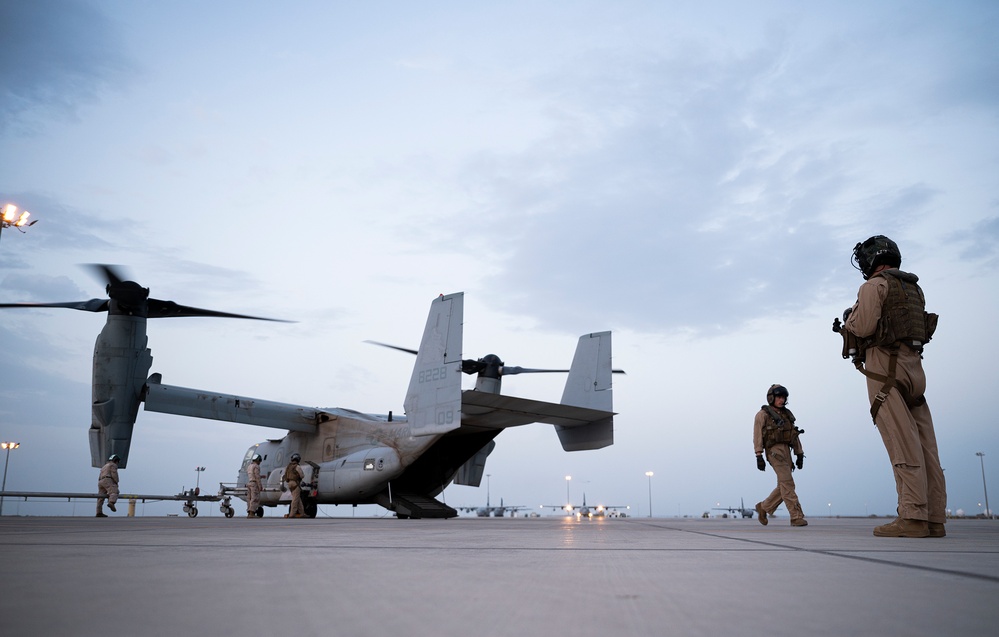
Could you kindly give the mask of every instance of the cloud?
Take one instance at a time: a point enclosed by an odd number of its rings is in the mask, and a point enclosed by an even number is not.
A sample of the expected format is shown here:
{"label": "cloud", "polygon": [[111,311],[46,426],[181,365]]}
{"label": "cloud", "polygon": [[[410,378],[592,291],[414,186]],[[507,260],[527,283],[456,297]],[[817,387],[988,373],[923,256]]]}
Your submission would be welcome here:
{"label": "cloud", "polygon": [[963,246],[961,253],[961,258],[980,264],[990,270],[995,270],[999,265],[999,217],[994,216],[975,223],[972,227],[967,230],[953,233],[951,238]]}
{"label": "cloud", "polygon": [[74,1],[40,0],[29,2],[5,0],[0,3],[0,39],[4,44],[4,53],[0,58],[0,77],[4,78],[0,102],[0,134],[6,133],[8,128],[19,133],[28,133],[50,119],[50,114],[57,114],[63,118],[71,118],[80,104],[97,99],[103,91],[126,80],[133,71],[122,53],[122,40],[115,24],[102,13],[85,3]]}

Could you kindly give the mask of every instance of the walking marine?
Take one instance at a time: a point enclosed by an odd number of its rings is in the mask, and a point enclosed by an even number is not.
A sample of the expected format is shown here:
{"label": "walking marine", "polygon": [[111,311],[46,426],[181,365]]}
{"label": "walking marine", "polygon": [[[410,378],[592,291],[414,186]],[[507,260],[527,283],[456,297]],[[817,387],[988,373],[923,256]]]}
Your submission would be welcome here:
{"label": "walking marine", "polygon": [[763,453],[777,476],[777,485],[767,498],[755,505],[759,522],[763,525],[768,525],[768,516],[772,515],[781,503],[785,504],[791,518],[791,526],[808,526],[794,488],[795,484],[792,475],[794,468],[791,463],[791,454],[792,448],[796,457],[795,465],[799,470],[803,468],[804,455],[799,437],[803,431],[795,427],[795,417],[786,406],[789,393],[786,388],[778,384],[773,384],[767,392],[767,404],[762,406],[754,420],[754,443],[757,467],[761,472],[766,470]]}
{"label": "walking marine", "polygon": [[931,414],[925,398],[926,380],[921,361],[924,346],[931,338],[936,327],[937,315],[925,312],[925,299],[916,275],[899,270],[901,255],[897,245],[887,237],[878,234],[855,246],[852,261],[865,280],[859,289],[857,302],[844,312],[843,323],[836,319],[832,328],[844,337],[843,357],[852,357],[856,368],[866,376],[872,418],[881,436],[893,468],[898,500],[897,518],[890,523],[876,527],[873,532],[878,537],[945,537],[946,491]]}
{"label": "walking marine", "polygon": [[103,511],[103,504],[106,496],[108,503],[108,507],[112,512],[116,512],[115,502],[116,504],[119,494],[118,484],[119,480],[118,471],[118,466],[120,459],[117,454],[112,454],[109,458],[107,463],[101,468],[98,483],[98,493],[96,517],[108,517]]}

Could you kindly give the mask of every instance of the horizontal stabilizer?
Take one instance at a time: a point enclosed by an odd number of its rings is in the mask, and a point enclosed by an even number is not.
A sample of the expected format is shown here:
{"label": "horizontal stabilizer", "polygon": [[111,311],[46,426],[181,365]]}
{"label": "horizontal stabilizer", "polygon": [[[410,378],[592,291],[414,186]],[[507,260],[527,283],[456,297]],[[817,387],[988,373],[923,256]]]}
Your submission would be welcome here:
{"label": "horizontal stabilizer", "polygon": [[500,429],[538,422],[572,428],[578,427],[602,421],[613,416],[612,412],[521,398],[472,390],[462,392],[462,428]]}

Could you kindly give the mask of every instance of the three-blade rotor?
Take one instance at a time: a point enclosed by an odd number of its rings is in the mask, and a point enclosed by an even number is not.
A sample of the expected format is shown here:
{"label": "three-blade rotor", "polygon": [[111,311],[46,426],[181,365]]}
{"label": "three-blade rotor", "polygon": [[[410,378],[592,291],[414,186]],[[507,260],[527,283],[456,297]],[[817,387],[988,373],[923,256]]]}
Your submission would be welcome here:
{"label": "three-blade rotor", "polygon": [[140,316],[148,318],[183,317],[212,317],[260,320],[278,322],[292,322],[286,320],[223,312],[182,305],[169,301],[149,298],[149,289],[141,286],[134,281],[126,280],[119,268],[105,264],[87,264],[87,269],[106,284],[107,299],[92,299],[85,301],[42,303],[0,303],[0,308],[63,308],[94,312],[109,312],[110,314]]}

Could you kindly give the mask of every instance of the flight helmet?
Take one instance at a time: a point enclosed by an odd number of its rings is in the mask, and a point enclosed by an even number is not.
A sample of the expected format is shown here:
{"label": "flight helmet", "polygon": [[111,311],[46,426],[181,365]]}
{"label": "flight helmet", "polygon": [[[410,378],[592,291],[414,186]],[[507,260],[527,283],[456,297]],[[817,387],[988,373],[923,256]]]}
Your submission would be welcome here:
{"label": "flight helmet", "polygon": [[767,401],[769,406],[774,404],[775,397],[782,396],[787,400],[789,393],[787,389],[783,386],[778,384],[774,384],[768,389],[767,396]]}
{"label": "flight helmet", "polygon": [[300,462],[301,458],[300,454],[298,453],[293,453],[289,459],[293,462]]}
{"label": "flight helmet", "polygon": [[109,458],[109,462],[120,462],[120,456],[116,454],[112,454]]}
{"label": "flight helmet", "polygon": [[851,262],[856,269],[860,270],[865,280],[869,279],[879,265],[888,265],[895,268],[900,267],[902,258],[897,244],[888,237],[881,235],[869,237],[866,241],[855,245]]}
{"label": "flight helmet", "polygon": [[262,461],[262,457],[258,454],[254,454],[251,458],[252,463],[253,462],[260,462]]}

